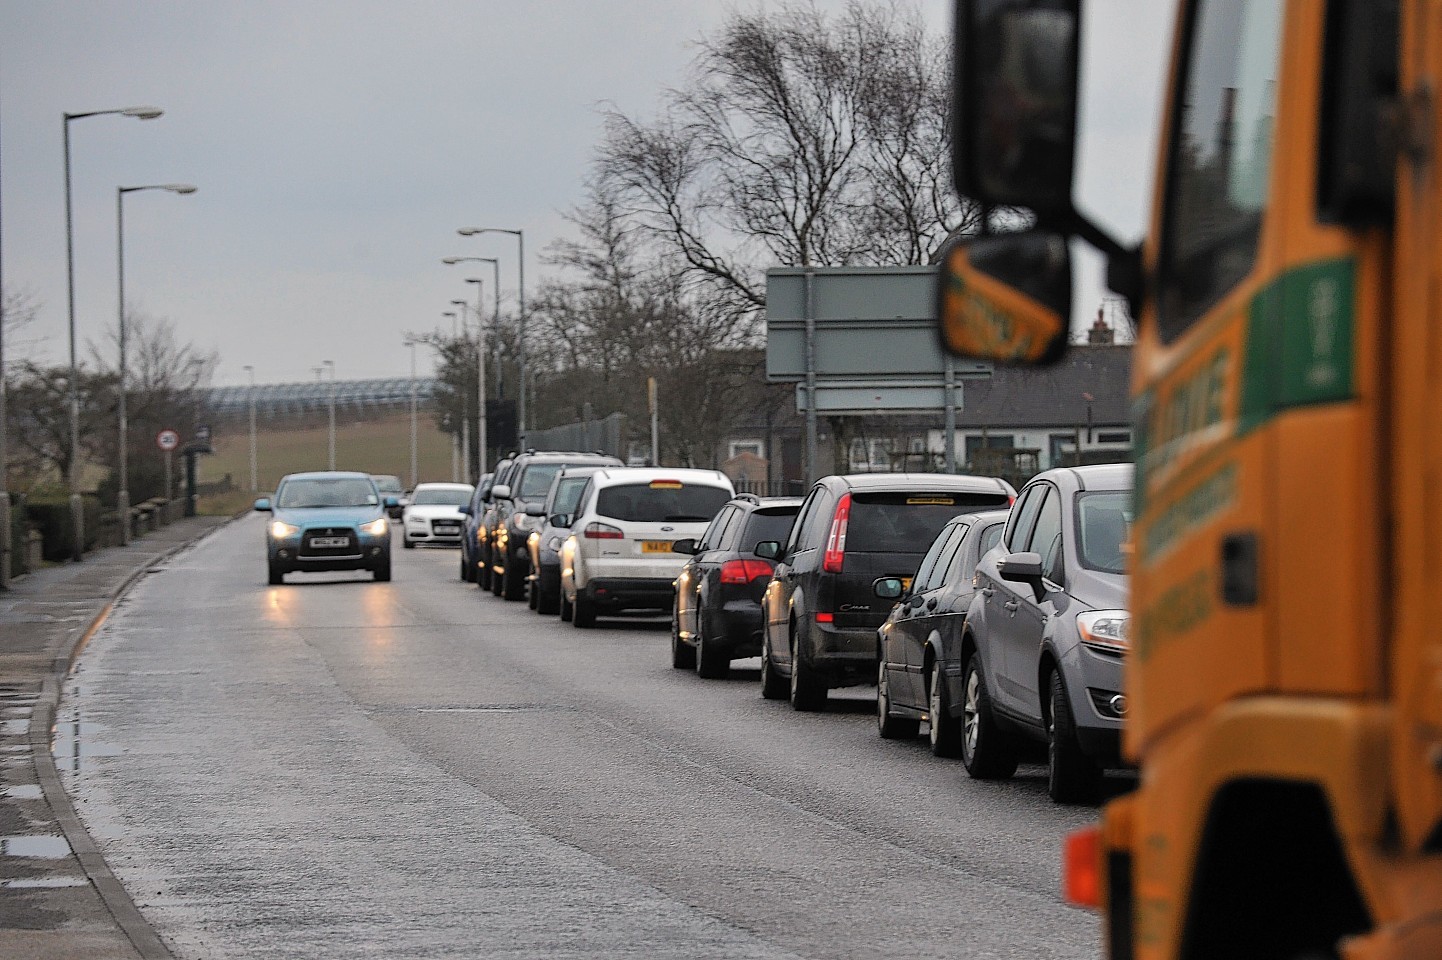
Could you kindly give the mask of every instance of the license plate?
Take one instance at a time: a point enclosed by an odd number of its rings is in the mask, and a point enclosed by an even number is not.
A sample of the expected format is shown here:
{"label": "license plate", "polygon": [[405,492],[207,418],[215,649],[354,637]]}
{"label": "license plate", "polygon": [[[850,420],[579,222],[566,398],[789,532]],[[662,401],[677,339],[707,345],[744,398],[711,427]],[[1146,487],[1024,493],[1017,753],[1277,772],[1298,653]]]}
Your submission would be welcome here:
{"label": "license plate", "polygon": [[318,549],[335,548],[340,548],[348,546],[350,542],[348,537],[316,537],[311,540],[311,546]]}
{"label": "license plate", "polygon": [[450,522],[437,522],[434,527],[438,530],[446,530],[451,531],[458,530],[460,525],[458,523]]}
{"label": "license plate", "polygon": [[647,540],[641,541],[642,553],[671,553],[672,541],[664,541]]}

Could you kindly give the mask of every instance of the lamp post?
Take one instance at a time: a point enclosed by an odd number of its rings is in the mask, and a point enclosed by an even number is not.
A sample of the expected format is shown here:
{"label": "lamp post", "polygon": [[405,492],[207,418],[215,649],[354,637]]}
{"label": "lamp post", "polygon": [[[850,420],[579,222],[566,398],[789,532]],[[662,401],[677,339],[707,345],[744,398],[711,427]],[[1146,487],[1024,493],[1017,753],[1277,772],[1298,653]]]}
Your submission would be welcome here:
{"label": "lamp post", "polygon": [[118,380],[118,471],[117,518],[119,523],[121,544],[126,546],[130,540],[128,473],[127,361],[127,327],[124,276],[124,197],[130,193],[152,190],[161,190],[183,195],[194,194],[197,189],[194,185],[174,183],[117,188],[118,344],[119,353]]}
{"label": "lamp post", "polygon": [[526,336],[526,308],[524,290],[524,238],[522,230],[485,227],[459,228],[458,233],[463,236],[472,236],[484,233],[501,233],[513,235],[518,239],[518,320],[517,343],[518,377],[518,400],[517,415],[519,440],[524,444],[524,437],[528,427],[527,414],[527,392],[528,386]]}
{"label": "lamp post", "polygon": [[[453,482],[459,482],[462,475],[469,475],[470,443],[468,399],[466,392],[461,390],[462,406],[459,440],[460,444],[460,455],[458,461],[453,461]],[[463,312],[459,314],[455,311],[446,311],[441,315],[450,317],[453,322],[453,338],[459,341],[466,333],[466,324]],[[464,302],[452,300],[451,304],[457,304],[464,308]],[[457,469],[457,464],[464,465]],[[460,319],[457,326],[458,315]]]}
{"label": "lamp post", "polygon": [[[477,301],[476,312],[478,332],[478,391],[478,477],[484,470],[488,448],[486,355],[488,339],[480,305],[482,280],[475,278],[467,278],[466,282],[477,284]],[[492,323],[499,323],[500,288],[499,283],[499,262],[498,258],[473,257],[446,257],[441,261],[449,266],[463,262],[488,262],[493,268],[494,309]],[[499,399],[500,373],[498,368],[497,375],[497,386]]]}
{"label": "lamp post", "polygon": [[415,339],[408,337],[403,340],[404,345],[410,348],[411,380],[410,403],[410,489],[414,490],[418,482],[417,410],[417,393]]}
{"label": "lamp post", "polygon": [[69,351],[70,459],[67,479],[73,530],[72,559],[78,563],[82,558],[84,550],[84,530],[83,507],[79,491],[79,453],[80,411],[77,356],[74,283],[73,230],[70,151],[70,123],[74,120],[103,115],[122,115],[144,120],[155,119],[163,115],[163,111],[150,105],[77,113],[63,113],[63,143],[67,284],[67,306]]}
{"label": "lamp post", "polygon": [[330,372],[330,388],[328,392],[328,469],[332,471],[336,470],[336,443],[335,404],[335,365],[333,360],[322,360],[323,367],[328,367]]}
{"label": "lamp post", "polygon": [[244,369],[249,376],[248,410],[249,416],[249,452],[250,488],[252,492],[258,492],[256,413],[254,366],[245,364]]}
{"label": "lamp post", "polygon": [[[469,416],[469,398],[466,391],[462,390],[462,469],[461,480],[471,483],[471,470]],[[460,356],[464,360],[464,352],[469,346],[469,330],[467,318],[468,303],[463,300],[450,300],[451,304],[456,307],[460,318],[460,327],[462,350]],[[480,324],[479,313],[477,319],[478,329]],[[484,459],[483,453],[479,459]]]}

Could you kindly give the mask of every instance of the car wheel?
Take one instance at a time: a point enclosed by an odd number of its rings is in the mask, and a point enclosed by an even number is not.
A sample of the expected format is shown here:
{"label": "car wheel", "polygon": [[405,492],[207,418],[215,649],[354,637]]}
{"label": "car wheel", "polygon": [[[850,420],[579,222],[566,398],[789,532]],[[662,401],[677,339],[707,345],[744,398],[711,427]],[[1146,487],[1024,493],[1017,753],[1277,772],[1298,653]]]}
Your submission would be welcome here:
{"label": "car wheel", "polygon": [[919,721],[915,718],[894,716],[889,696],[889,684],[884,661],[879,663],[876,702],[876,709],[878,733],[883,739],[898,740],[915,738],[919,730]]}
{"label": "car wheel", "polygon": [[932,754],[939,757],[955,757],[960,753],[961,725],[958,719],[950,715],[947,705],[945,678],[941,661],[933,661],[930,669],[928,691],[929,741]]}
{"label": "car wheel", "polygon": [[559,596],[560,592],[559,573],[551,577],[547,577],[544,566],[537,579],[533,581],[532,588],[536,596],[536,603],[535,608],[538,613],[544,615],[553,615],[557,613],[560,607]]}
{"label": "car wheel", "polygon": [[539,587],[536,579],[527,580],[526,591],[526,598],[528,607],[533,611],[537,610],[538,606]]}
{"label": "car wheel", "polygon": [[1014,745],[1004,732],[999,730],[992,712],[989,697],[981,667],[979,654],[972,652],[963,675],[963,706],[961,752],[963,762],[970,776],[976,779],[1007,779],[1015,773],[1019,759]]}
{"label": "car wheel", "polygon": [[468,562],[463,549],[460,558],[460,571],[459,575],[462,582],[474,582],[474,565]]}
{"label": "car wheel", "polygon": [[1076,736],[1076,726],[1060,671],[1050,675],[1050,706],[1047,725],[1048,739],[1048,794],[1054,802],[1065,804],[1095,803],[1100,793],[1102,774],[1100,767],[1082,751]]}
{"label": "car wheel", "polygon": [[572,617],[573,626],[579,628],[590,628],[594,626],[596,618],[595,602],[586,597],[584,591],[578,589],[573,606]]}
{"label": "car wheel", "polygon": [[559,617],[562,622],[572,622],[574,609],[572,602],[562,593],[560,599],[560,604]]}
{"label": "car wheel", "polygon": [[269,585],[280,585],[284,583],[284,570],[278,565],[272,562],[268,564],[268,581]]}
{"label": "car wheel", "polygon": [[771,654],[770,642],[763,636],[763,646],[761,672],[761,690],[763,698],[773,700],[785,699],[788,695],[788,688],[786,680],[777,673]]}
{"label": "car wheel", "polygon": [[827,696],[827,688],[815,678],[813,668],[805,664],[801,651],[796,642],[793,629],[791,644],[792,659],[789,692],[790,703],[794,710],[809,712],[824,709]]}
{"label": "car wheel", "polygon": [[489,589],[493,596],[499,597],[503,595],[504,581],[504,571],[498,574],[492,566],[489,579]]}
{"label": "car wheel", "polygon": [[375,568],[373,572],[375,581],[380,582],[388,582],[392,580],[391,562],[388,555],[383,562]]}
{"label": "car wheel", "polygon": [[480,590],[490,590],[492,576],[488,559],[482,554],[480,554],[476,563],[473,577]]}
{"label": "car wheel", "polygon": [[696,665],[696,650],[681,640],[679,626],[679,616],[673,604],[670,641],[672,665],[674,669],[694,669]]}
{"label": "car wheel", "polygon": [[406,549],[414,549],[416,543],[410,539],[407,535],[403,534],[403,547]]}
{"label": "car wheel", "polygon": [[516,601],[522,599],[525,588],[525,582],[523,576],[517,568],[516,561],[510,561],[506,563],[502,579],[501,590],[497,592],[507,601]]}

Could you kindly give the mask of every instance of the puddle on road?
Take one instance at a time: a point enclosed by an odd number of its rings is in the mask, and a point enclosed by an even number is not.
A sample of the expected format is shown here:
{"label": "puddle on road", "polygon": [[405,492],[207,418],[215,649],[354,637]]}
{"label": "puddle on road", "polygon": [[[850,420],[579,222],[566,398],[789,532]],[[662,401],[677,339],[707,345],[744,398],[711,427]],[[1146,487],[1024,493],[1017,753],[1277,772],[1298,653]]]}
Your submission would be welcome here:
{"label": "puddle on road", "polygon": [[89,881],[82,877],[46,877],[42,878],[11,879],[0,883],[0,887],[11,889],[47,889],[84,887],[89,885]]}
{"label": "puddle on road", "polygon": [[70,855],[71,849],[63,836],[49,835],[30,835],[28,836],[13,836],[0,838],[0,854],[19,857],[50,859],[61,859]]}
{"label": "puddle on road", "polygon": [[8,787],[5,791],[6,796],[14,800],[40,800],[44,797],[42,788],[38,785],[20,785]]}
{"label": "puddle on road", "polygon": [[0,720],[0,736],[8,736],[19,737],[28,735],[30,727],[30,721],[28,717],[14,719]]}

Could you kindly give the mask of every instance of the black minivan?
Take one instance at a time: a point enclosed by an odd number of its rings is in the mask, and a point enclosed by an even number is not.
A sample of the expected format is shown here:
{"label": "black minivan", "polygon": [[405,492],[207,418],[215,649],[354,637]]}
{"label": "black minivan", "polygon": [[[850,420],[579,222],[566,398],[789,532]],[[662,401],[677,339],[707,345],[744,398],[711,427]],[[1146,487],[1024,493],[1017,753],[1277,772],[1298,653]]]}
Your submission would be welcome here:
{"label": "black minivan", "polygon": [[830,688],[874,682],[878,674],[877,628],[885,621],[891,605],[873,595],[873,581],[883,577],[910,578],[943,525],[958,514],[1009,507],[1016,494],[1013,486],[998,478],[936,474],[875,473],[825,477],[813,486],[785,544],[772,540],[757,545],[756,555],[778,562],[765,596],[762,674],[762,695],[773,700],[788,696],[795,710],[820,710]]}

